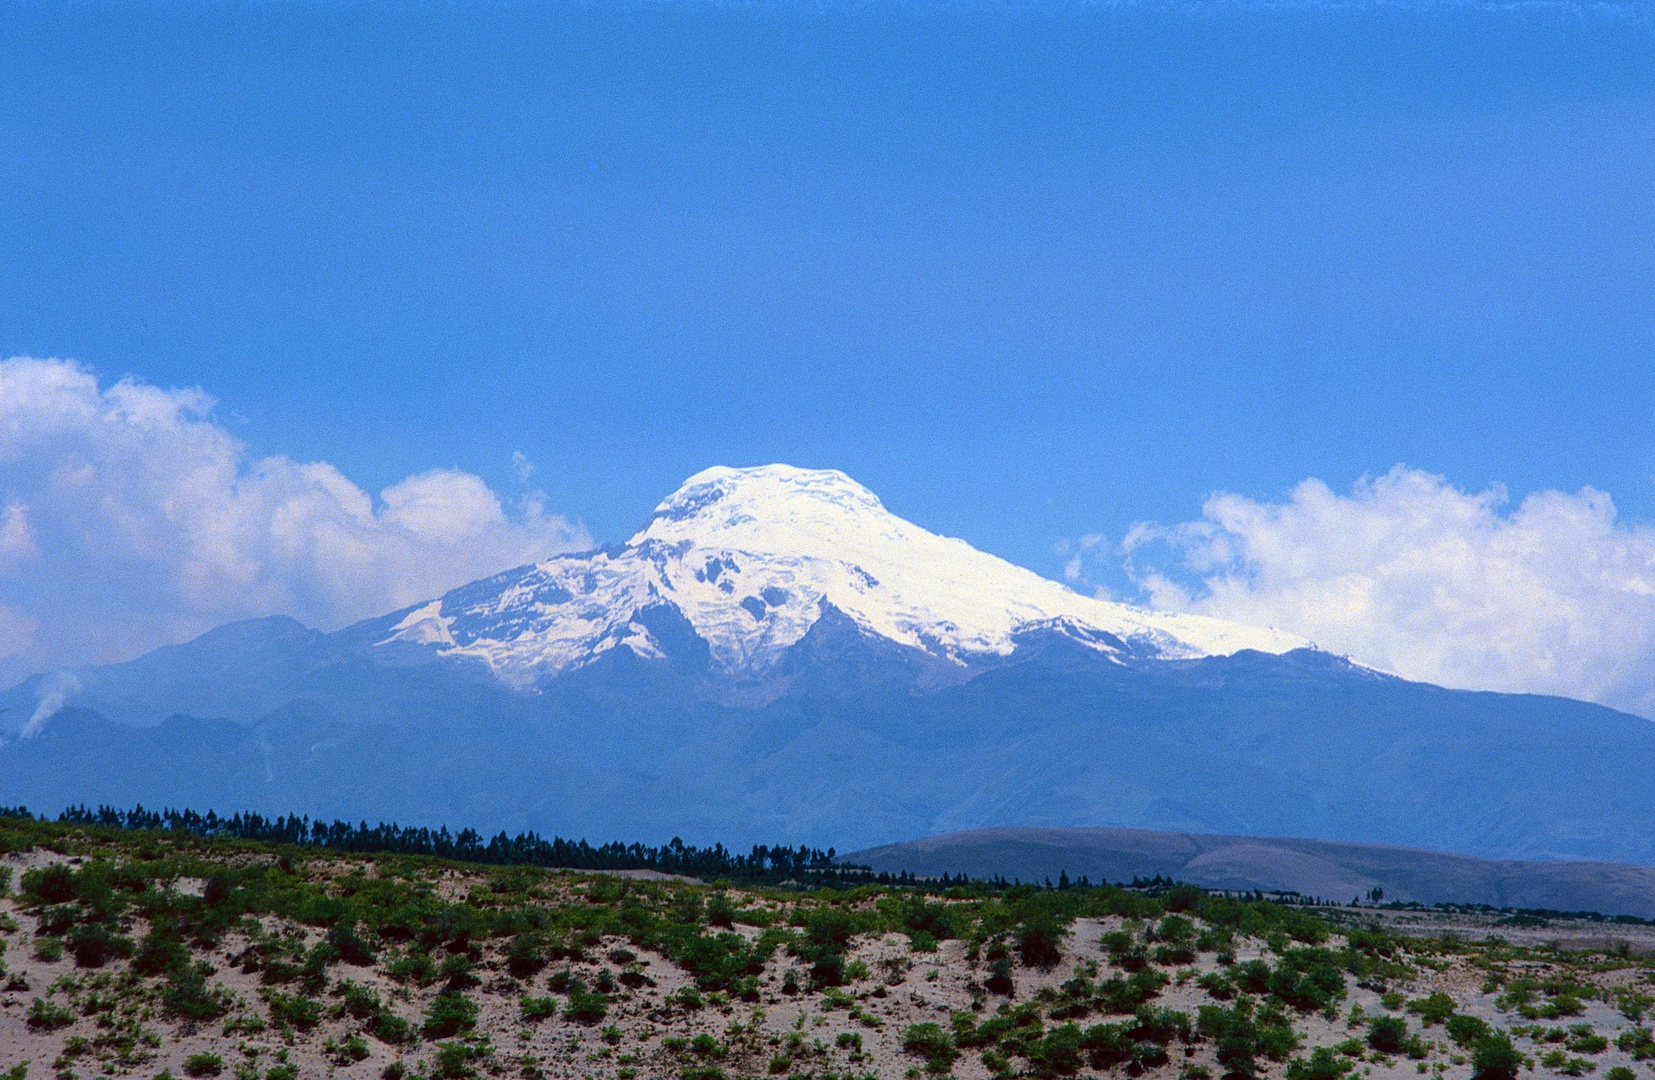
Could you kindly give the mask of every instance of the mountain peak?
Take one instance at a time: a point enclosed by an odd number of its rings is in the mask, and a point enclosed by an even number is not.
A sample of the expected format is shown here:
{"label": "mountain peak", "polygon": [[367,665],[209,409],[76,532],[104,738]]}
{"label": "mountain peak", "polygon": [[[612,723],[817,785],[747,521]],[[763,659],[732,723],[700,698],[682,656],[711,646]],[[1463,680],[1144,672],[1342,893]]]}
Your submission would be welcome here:
{"label": "mountain peak", "polygon": [[[711,675],[751,680],[775,674],[787,653],[829,609],[835,609],[864,632],[955,667],[963,676],[1009,657],[1030,634],[1056,634],[1115,659],[1187,658],[1252,649],[1280,653],[1306,644],[1291,635],[1201,617],[1154,612],[1090,597],[954,539],[940,536],[890,513],[873,493],[841,472],[776,464],[750,468],[713,467],[696,474],[657,506],[647,525],[626,544],[552,559],[462,587],[441,598],[373,622],[376,640],[416,644],[482,660],[507,681],[527,685],[585,664],[621,645],[648,659],[675,659],[691,638]],[[662,611],[676,608],[671,640],[661,637]]]}
{"label": "mountain peak", "polygon": [[651,539],[670,543],[689,538],[704,542],[716,537],[727,540],[751,540],[767,535],[773,539],[781,532],[813,533],[859,529],[891,516],[872,492],[838,470],[812,470],[781,464],[743,468],[714,466],[696,474],[656,507],[647,526],[631,539],[634,546]]}

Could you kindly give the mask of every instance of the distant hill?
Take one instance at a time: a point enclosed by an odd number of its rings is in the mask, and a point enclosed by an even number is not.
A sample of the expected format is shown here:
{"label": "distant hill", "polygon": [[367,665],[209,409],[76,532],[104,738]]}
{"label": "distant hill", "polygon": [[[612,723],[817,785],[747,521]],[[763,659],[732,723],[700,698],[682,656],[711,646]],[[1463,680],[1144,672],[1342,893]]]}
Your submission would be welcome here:
{"label": "distant hill", "polygon": [[1113,828],[1044,828],[1002,827],[956,832],[853,852],[841,859],[883,871],[935,875],[944,873],[1036,881],[1086,875],[1094,882],[1120,882],[1162,876],[1215,889],[1285,891],[1342,902],[1380,887],[1387,901],[1476,904],[1655,918],[1655,868],[1606,862],[1531,862],[1483,859],[1414,848],[1303,839],[1250,837]]}

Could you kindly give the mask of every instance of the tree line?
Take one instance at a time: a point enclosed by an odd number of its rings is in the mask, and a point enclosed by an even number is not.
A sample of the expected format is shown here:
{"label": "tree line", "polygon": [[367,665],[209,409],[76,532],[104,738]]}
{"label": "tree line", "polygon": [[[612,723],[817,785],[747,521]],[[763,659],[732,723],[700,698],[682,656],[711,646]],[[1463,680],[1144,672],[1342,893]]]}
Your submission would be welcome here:
{"label": "tree line", "polygon": [[[807,875],[815,883],[843,879],[860,883],[895,877],[837,863],[835,849],[756,845],[746,855],[726,849],[720,842],[708,847],[688,846],[678,837],[659,847],[617,841],[595,846],[583,839],[545,838],[532,831],[510,836],[503,831],[488,839],[471,827],[452,834],[446,826],[437,828],[315,820],[299,815],[268,817],[252,812],[221,816],[214,811],[119,809],[103,804],[94,810],[82,804],[65,809],[56,819],[59,823],[125,830],[168,830],[207,839],[237,839],[355,853],[385,853],[430,856],[455,861],[497,865],[524,865],[585,870],[649,870],[705,878],[780,881]],[[53,820],[22,807],[0,807],[0,816],[43,822]]]}

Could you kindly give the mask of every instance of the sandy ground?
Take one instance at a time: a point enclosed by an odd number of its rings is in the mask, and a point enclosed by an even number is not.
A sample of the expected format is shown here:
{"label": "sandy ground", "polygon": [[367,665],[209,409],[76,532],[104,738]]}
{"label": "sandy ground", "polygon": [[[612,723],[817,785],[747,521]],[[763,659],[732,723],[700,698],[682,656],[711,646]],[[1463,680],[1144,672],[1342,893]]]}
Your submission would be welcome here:
{"label": "sandy ground", "polygon": [[1571,951],[1610,949],[1623,945],[1631,952],[1644,956],[1655,955],[1655,925],[1630,925],[1582,919],[1547,919],[1542,926],[1495,925],[1502,919],[1499,915],[1395,911],[1380,909],[1359,909],[1359,922],[1375,921],[1393,931],[1411,936],[1436,938],[1448,933],[1466,940],[1483,941],[1495,936],[1512,944],[1536,948],[1552,946]]}
{"label": "sandy ground", "polygon": [[[871,973],[837,994],[783,994],[785,971],[799,963],[778,952],[762,977],[759,1003],[726,1002],[713,995],[701,1009],[684,1008],[672,999],[692,981],[666,958],[643,951],[637,956],[652,985],[616,989],[607,1019],[591,1026],[559,1018],[527,1025],[519,1019],[521,995],[548,995],[547,982],[560,970],[570,970],[592,985],[600,968],[619,969],[606,952],[631,946],[619,939],[603,942],[586,964],[557,963],[527,980],[512,979],[494,942],[480,965],[481,986],[470,993],[481,1009],[477,1031],[486,1034],[494,1050],[492,1073],[505,1076],[575,1078],[677,1077],[699,1058],[666,1042],[707,1033],[732,1050],[713,1062],[731,1076],[766,1076],[777,1053],[789,1058],[781,1075],[904,1077],[921,1063],[900,1048],[903,1029],[928,1020],[947,1027],[951,1012],[969,1009],[983,969],[967,961],[965,943],[946,940],[935,953],[913,952],[905,936],[859,941],[849,959],[864,962]],[[94,1042],[109,1031],[113,1013],[97,1011],[97,997],[113,992],[127,965],[118,961],[96,971],[77,971],[68,955],[52,963],[35,957],[29,918],[7,897],[0,908],[18,926],[0,935],[10,980],[0,992],[0,1072],[27,1061],[29,1078],[84,1079],[103,1072],[152,1078],[166,1069],[181,1078],[189,1056],[210,1052],[224,1059],[223,1077],[258,1075],[284,1061],[297,1067],[299,1077],[373,1080],[398,1060],[414,1071],[427,1071],[435,1049],[427,1042],[400,1049],[368,1038],[366,1059],[352,1062],[329,1053],[328,1043],[341,1043],[361,1026],[347,1017],[329,1017],[311,1032],[280,1034],[272,1028],[226,1035],[224,1021],[183,1025],[162,1019],[153,996],[127,995],[130,1020],[156,1037],[127,1068],[107,1068],[91,1054],[65,1056],[76,1038]],[[1084,919],[1072,926],[1062,963],[1048,972],[1018,968],[1015,1002],[1027,1001],[1073,977],[1078,965],[1093,964],[1109,974],[1099,937],[1122,924],[1118,919]],[[1522,1021],[1495,1011],[1492,997],[1481,992],[1484,974],[1459,961],[1393,988],[1415,998],[1442,989],[1465,1011],[1503,1027]],[[1362,1062],[1357,1074],[1387,1080],[1435,1073],[1464,1079],[1470,1069],[1437,1027],[1423,1033],[1439,1047],[1424,1064],[1402,1058]],[[232,933],[210,959],[217,969],[211,980],[242,1002],[230,1016],[266,1017],[257,974],[244,974],[233,960],[248,942]],[[1368,1015],[1384,1013],[1378,990],[1353,986],[1336,1022],[1312,1015],[1297,1024],[1308,1045],[1332,1045],[1364,1033],[1347,1020],[1355,1006]],[[400,986],[375,970],[339,965],[332,974],[374,987],[393,1011],[416,1025],[437,990]],[[1644,928],[1585,929],[1555,925],[1531,930],[1498,929],[1509,940],[1601,943],[1607,936],[1655,952],[1655,934]],[[1378,913],[1387,926],[1422,935],[1495,933],[1457,917],[1438,919]],[[25,1022],[36,997],[75,1008],[74,1023],[55,1031],[37,1031]],[[1587,1023],[1612,1039],[1630,1024],[1612,1005],[1594,1000],[1571,1023]],[[1149,1075],[1170,1080],[1188,1065],[1205,1065],[1218,1075],[1209,1043],[1174,1049],[1172,1062]],[[1158,1003],[1191,1012],[1212,1000],[1191,981],[1169,986]],[[1649,1070],[1613,1048],[1591,1058],[1600,1074],[1611,1065],[1631,1065],[1641,1078]],[[953,1068],[961,1080],[986,1080],[990,1072],[970,1051]],[[443,880],[438,892],[459,897],[474,883],[476,876],[457,871]],[[59,857],[38,852],[5,860],[16,872]],[[1265,955],[1261,941],[1243,940],[1236,951],[1238,961]],[[1636,971],[1604,972],[1604,985],[1632,980]],[[1265,1062],[1265,1075],[1280,1078],[1284,1066]],[[985,1017],[1006,999],[989,996]],[[755,937],[759,930],[737,925],[738,932]],[[311,943],[320,934],[295,927]],[[1198,969],[1217,968],[1209,954]],[[1082,1026],[1114,1018],[1093,1015]]]}

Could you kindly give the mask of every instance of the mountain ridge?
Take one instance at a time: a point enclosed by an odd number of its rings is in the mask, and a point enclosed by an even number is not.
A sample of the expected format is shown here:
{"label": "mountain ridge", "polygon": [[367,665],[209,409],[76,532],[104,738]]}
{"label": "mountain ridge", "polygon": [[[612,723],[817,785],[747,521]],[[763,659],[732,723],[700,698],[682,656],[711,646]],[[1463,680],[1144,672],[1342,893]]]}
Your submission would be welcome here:
{"label": "mountain ridge", "polygon": [[[191,805],[326,817],[468,822],[487,830],[802,842],[845,849],[987,825],[1096,825],[1388,843],[1501,858],[1655,860],[1655,723],[1569,699],[1456,691],[1407,681],[1266,632],[1152,614],[1092,599],[894,518],[842,474],[769,467],[701,473],[671,498],[631,544],[511,569],[412,607],[326,634],[279,617],[229,625],[122,665],[44,674],[0,693],[11,737],[0,743],[0,803]],[[1190,628],[1190,640],[1165,637],[1167,627]],[[1004,587],[979,590],[971,573]]]}

